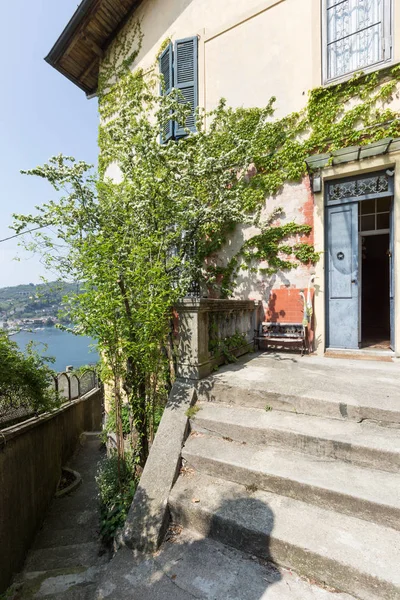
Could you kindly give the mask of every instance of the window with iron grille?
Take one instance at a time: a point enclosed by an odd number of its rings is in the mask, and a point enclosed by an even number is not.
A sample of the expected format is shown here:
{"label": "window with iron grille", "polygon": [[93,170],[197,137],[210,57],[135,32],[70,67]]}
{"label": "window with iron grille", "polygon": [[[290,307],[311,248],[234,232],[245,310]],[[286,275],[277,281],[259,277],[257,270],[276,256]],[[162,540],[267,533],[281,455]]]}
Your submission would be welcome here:
{"label": "window with iron grille", "polygon": [[159,65],[160,73],[163,77],[164,83],[160,92],[166,94],[170,93],[173,88],[179,89],[182,95],[182,102],[189,103],[191,110],[187,118],[185,125],[179,124],[172,119],[168,122],[161,133],[161,143],[165,143],[170,139],[178,139],[186,134],[186,128],[195,132],[195,112],[198,105],[198,38],[195,36],[175,41],[174,45],[170,42],[159,58]]}
{"label": "window with iron grille", "polygon": [[324,8],[324,30],[325,35],[324,78],[328,82],[358,71],[369,71],[392,59],[392,29],[391,0],[322,0]]}

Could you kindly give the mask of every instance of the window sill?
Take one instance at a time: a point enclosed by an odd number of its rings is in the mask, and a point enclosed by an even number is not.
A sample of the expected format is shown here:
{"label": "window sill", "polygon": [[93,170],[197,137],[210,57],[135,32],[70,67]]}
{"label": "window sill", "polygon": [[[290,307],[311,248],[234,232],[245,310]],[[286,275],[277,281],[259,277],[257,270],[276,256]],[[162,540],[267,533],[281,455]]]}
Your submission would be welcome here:
{"label": "window sill", "polygon": [[328,80],[323,78],[322,81],[322,87],[333,87],[342,83],[349,81],[358,74],[367,75],[376,72],[384,71],[393,67],[400,63],[400,61],[393,58],[392,59],[376,64],[359,71],[353,71],[337,78]]}

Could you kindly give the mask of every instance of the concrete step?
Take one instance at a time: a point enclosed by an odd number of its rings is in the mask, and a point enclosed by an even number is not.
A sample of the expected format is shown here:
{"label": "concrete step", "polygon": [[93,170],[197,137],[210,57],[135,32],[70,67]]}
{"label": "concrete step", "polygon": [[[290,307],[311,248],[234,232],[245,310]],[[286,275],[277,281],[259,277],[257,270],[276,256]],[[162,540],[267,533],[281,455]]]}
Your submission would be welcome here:
{"label": "concrete step", "polygon": [[55,547],[66,546],[92,542],[99,535],[100,526],[98,516],[96,513],[97,518],[94,522],[93,529],[82,527],[77,530],[76,526],[65,528],[55,528],[50,530],[46,527],[39,531],[36,536],[32,548],[35,549],[41,549]]}
{"label": "concrete step", "polygon": [[96,533],[99,529],[99,515],[97,511],[93,509],[93,503],[87,505],[86,510],[77,510],[71,513],[68,510],[63,512],[56,507],[51,506],[49,512],[44,521],[42,529],[48,532],[69,529],[72,527],[81,528],[93,532],[93,536],[96,537]]}
{"label": "concrete step", "polygon": [[335,398],[323,399],[311,396],[312,392],[310,389],[310,396],[299,396],[276,392],[254,386],[242,387],[228,383],[212,382],[212,392],[204,394],[205,382],[204,380],[199,383],[199,400],[204,401],[217,401],[238,406],[242,406],[263,409],[268,406],[277,410],[292,412],[300,414],[328,417],[334,419],[348,419],[358,422],[369,420],[377,422],[400,425],[400,412],[398,408],[388,404],[387,408],[378,406],[369,406],[352,402],[351,398],[347,398],[345,402],[339,402]]}
{"label": "concrete step", "polygon": [[264,353],[240,359],[236,364],[223,367],[215,374],[199,382],[198,393],[200,400],[224,402],[237,405],[264,409],[267,404],[276,409],[318,416],[359,421],[367,419],[389,424],[400,425],[400,373],[398,364],[365,362],[346,359],[332,359],[313,356],[300,357],[297,355]]}
{"label": "concrete step", "polygon": [[98,492],[94,483],[84,481],[85,487],[82,486],[74,491],[70,494],[59,498],[55,498],[49,510],[49,517],[56,514],[61,515],[68,513],[71,517],[73,523],[82,511],[82,507],[89,509],[93,512],[97,512]]}
{"label": "concrete step", "polygon": [[201,428],[218,435],[228,437],[236,441],[259,445],[277,446],[329,459],[337,459],[367,467],[400,473],[400,429],[383,427],[371,422],[358,423],[350,420],[340,420],[293,413],[276,410],[270,410],[241,407],[212,402],[202,402],[197,404],[201,408],[192,421],[192,428],[197,429]]}
{"label": "concrete step", "polygon": [[19,583],[14,584],[13,589],[16,599],[27,600],[31,600],[31,598],[49,600],[55,599],[78,600],[92,600],[95,596],[95,592],[98,580],[102,577],[101,576],[105,566],[85,568],[69,568],[57,569],[52,571],[42,572],[25,573],[24,576],[19,578]]}
{"label": "concrete step", "polygon": [[96,600],[262,600],[354,600],[354,597],[321,588],[285,569],[278,569],[270,563],[266,563],[232,548],[188,530],[183,530],[170,542],[165,542],[154,556],[135,556],[126,548],[121,549],[109,564],[99,585]]}
{"label": "concrete step", "polygon": [[400,530],[400,474],[395,474],[363,468],[332,459],[327,460],[278,448],[260,448],[205,435],[192,435],[187,441],[183,451],[183,457],[191,467],[208,475],[223,478],[253,488],[272,492],[346,514]]}
{"label": "concrete step", "polygon": [[295,570],[299,574],[353,595],[362,600],[392,600],[400,598],[400,534],[395,530],[279,495],[264,491],[248,492],[244,486],[198,473],[180,476],[170,494],[169,505],[172,517],[176,523],[246,552]]}
{"label": "concrete step", "polygon": [[90,567],[95,565],[99,559],[99,542],[84,543],[45,548],[32,550],[28,555],[24,568],[25,573],[29,572],[46,571],[54,570],[63,568],[67,569],[73,567]]}
{"label": "concrete step", "polygon": [[95,583],[94,584],[72,587],[65,592],[43,596],[36,596],[35,600],[40,598],[44,600],[94,600],[96,592],[97,587]]}

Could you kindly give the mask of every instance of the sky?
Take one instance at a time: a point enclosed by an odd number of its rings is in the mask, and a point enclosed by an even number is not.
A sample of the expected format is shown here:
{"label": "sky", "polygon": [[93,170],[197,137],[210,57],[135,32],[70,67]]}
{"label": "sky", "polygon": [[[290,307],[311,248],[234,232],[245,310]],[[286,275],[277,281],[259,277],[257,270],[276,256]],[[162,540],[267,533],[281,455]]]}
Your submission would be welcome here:
{"label": "sky", "polygon": [[[61,153],[92,163],[96,163],[98,118],[96,99],[87,100],[85,93],[43,60],[66,25],[78,5],[78,0],[23,0],[23,2],[2,2],[2,33],[0,37],[1,76],[0,83],[0,240],[14,233],[8,228],[12,221],[12,213],[27,214],[33,212],[35,206],[56,197],[50,185],[43,180],[19,174],[21,169],[28,169],[45,163],[51,156]],[[39,282],[41,276],[53,277],[46,273],[37,256],[32,256],[18,246],[17,240],[0,243],[0,287]],[[17,256],[21,259],[18,263],[13,259]]]}

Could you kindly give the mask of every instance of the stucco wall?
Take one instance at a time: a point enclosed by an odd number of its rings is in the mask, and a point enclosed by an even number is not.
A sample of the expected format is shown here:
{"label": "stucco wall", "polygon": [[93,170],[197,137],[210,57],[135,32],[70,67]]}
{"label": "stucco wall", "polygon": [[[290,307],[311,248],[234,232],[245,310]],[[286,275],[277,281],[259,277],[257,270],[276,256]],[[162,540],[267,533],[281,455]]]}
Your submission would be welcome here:
{"label": "stucco wall", "polygon": [[312,21],[312,0],[285,0],[258,4],[259,12],[253,17],[249,6],[247,13],[251,18],[232,19],[230,28],[220,25],[215,32],[206,32],[204,45],[205,61],[205,77],[204,104],[207,110],[215,107],[221,97],[225,97],[231,106],[264,106],[272,95],[276,97],[276,115],[281,116],[303,107],[307,100],[307,91],[318,84],[318,70],[314,81],[313,67],[318,61],[313,60],[313,37],[300,32],[311,31]]}
{"label": "stucco wall", "polygon": [[[199,37],[199,104],[207,110],[212,110],[223,96],[231,106],[265,106],[272,95],[276,97],[276,116],[279,117],[302,108],[305,104],[310,90],[323,84],[322,62],[323,48],[322,32],[323,0],[160,0],[144,0],[126,27],[128,32],[139,18],[144,38],[140,52],[131,69],[141,67],[146,71],[156,66],[156,57],[163,42],[168,38],[175,40],[195,35]],[[273,316],[283,321],[302,321],[302,307],[299,291],[307,287],[313,268],[300,267],[295,270],[270,277],[243,272],[238,276],[235,298],[263,300],[265,317],[269,319]],[[306,179],[300,184],[285,186],[277,198],[266,198],[264,213],[269,214],[275,205],[285,206],[285,221],[307,222],[314,225],[313,233],[318,251],[324,252],[324,224],[323,193],[314,199]],[[316,328],[317,350],[322,353],[325,349],[324,289],[325,285],[324,259],[316,267],[314,324]],[[400,177],[397,157],[388,157],[385,163],[397,165],[395,196],[396,274],[400,263]],[[256,230],[249,228],[238,228],[219,257],[220,264],[224,264]],[[400,62],[400,12],[397,2],[393,1],[393,46],[391,62],[382,64],[382,68]],[[355,174],[370,167],[370,162],[354,162],[343,168],[324,172],[322,176],[337,177],[343,174]],[[396,315],[400,314],[400,277],[396,277]],[[400,319],[396,317],[396,347],[400,355]],[[392,109],[399,110],[400,96],[397,92],[388,104]],[[377,166],[383,162],[375,161]]]}
{"label": "stucco wall", "polygon": [[102,426],[102,390],[94,390],[54,412],[4,430],[0,433],[0,594],[9,585],[12,575],[19,570],[36,533],[42,522],[55,491],[61,474],[61,467],[73,453],[83,431],[100,431]]}
{"label": "stucco wall", "polygon": [[146,71],[153,67],[161,45],[166,38],[174,40],[196,35],[199,39],[199,104],[209,110],[216,106],[221,97],[225,97],[231,106],[264,106],[272,95],[277,97],[277,116],[300,109],[306,102],[308,89],[320,84],[320,52],[316,46],[319,42],[317,22],[319,17],[319,11],[312,0],[226,0],[222,2],[213,0],[144,0],[127,25],[128,32],[136,21],[140,20],[143,37],[142,48],[132,68],[142,67]]}
{"label": "stucco wall", "polygon": [[[259,273],[251,273],[247,270],[239,270],[236,279],[236,285],[233,296],[238,299],[249,299],[262,301],[264,318],[268,320],[287,322],[301,322],[303,317],[303,302],[300,296],[300,290],[307,289],[310,277],[315,271],[315,267],[311,265],[300,265],[289,271],[280,271],[273,275]],[[295,223],[313,225],[314,200],[310,187],[309,178],[305,177],[301,183],[286,184],[278,195],[266,198],[261,214],[262,221],[267,220],[270,214],[278,207],[283,208],[283,213],[277,224]],[[238,253],[245,241],[260,233],[256,227],[242,227],[237,228],[223,249],[209,262],[221,266],[226,266],[229,260]],[[295,243],[307,241],[313,244],[314,238],[313,230],[309,236],[297,236],[291,240]],[[259,262],[260,269],[269,266],[265,263]]]}
{"label": "stucco wall", "polygon": [[[199,37],[199,103],[208,110],[213,109],[221,97],[226,98],[230,106],[265,106],[272,95],[276,97],[276,115],[281,116],[305,106],[309,90],[323,84],[322,63],[322,0],[144,0],[125,26],[125,31],[132,31],[136,22],[140,21],[143,38],[141,50],[131,69],[141,67],[146,71],[154,67],[161,44],[168,38],[175,40],[195,35]],[[392,63],[400,62],[400,10],[394,5],[393,16],[393,52]]]}

